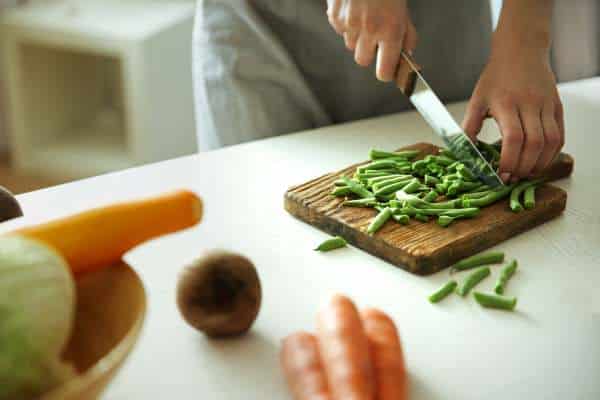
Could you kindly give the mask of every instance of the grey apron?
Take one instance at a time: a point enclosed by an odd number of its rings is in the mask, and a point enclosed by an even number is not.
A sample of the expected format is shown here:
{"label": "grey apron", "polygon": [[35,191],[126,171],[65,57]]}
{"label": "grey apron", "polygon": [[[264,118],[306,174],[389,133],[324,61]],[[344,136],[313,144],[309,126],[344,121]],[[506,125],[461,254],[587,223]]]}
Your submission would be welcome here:
{"label": "grey apron", "polygon": [[[373,68],[361,68],[354,63],[352,54],[345,48],[343,41],[329,26],[325,12],[326,0],[199,0],[194,41],[194,67],[199,149],[205,150],[307,129],[401,111],[409,107],[408,102],[392,83],[382,83],[376,80]],[[488,1],[471,0],[441,1],[437,0],[417,0],[408,2],[419,37],[419,43],[415,56],[431,84],[445,101],[468,99],[487,59],[491,34],[491,15]]]}

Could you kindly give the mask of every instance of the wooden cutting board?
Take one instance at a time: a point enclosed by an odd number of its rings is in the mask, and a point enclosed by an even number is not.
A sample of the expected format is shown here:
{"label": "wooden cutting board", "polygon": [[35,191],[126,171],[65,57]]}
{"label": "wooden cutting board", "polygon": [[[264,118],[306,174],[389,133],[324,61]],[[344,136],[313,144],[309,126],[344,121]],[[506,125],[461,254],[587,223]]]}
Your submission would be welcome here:
{"label": "wooden cutting board", "polygon": [[[364,208],[342,207],[344,199],[331,196],[334,181],[343,175],[350,176],[361,163],[337,172],[325,175],[298,186],[290,188],[285,195],[285,209],[294,216],[328,233],[344,237],[349,243],[412,273],[423,275],[431,274],[449,266],[461,259],[479,252],[547,221],[561,214],[566,205],[567,193],[561,189],[547,184],[536,189],[536,207],[517,214],[509,209],[507,199],[482,209],[480,215],[473,219],[458,220],[446,228],[440,227],[433,218],[427,223],[411,220],[409,225],[401,225],[391,220],[373,236],[366,235],[367,227],[377,212],[372,209]],[[554,180],[569,176],[573,169],[574,162],[571,156],[562,153],[546,174],[549,179]],[[419,149],[424,155],[437,153],[438,147],[428,143],[419,143],[402,149]]]}

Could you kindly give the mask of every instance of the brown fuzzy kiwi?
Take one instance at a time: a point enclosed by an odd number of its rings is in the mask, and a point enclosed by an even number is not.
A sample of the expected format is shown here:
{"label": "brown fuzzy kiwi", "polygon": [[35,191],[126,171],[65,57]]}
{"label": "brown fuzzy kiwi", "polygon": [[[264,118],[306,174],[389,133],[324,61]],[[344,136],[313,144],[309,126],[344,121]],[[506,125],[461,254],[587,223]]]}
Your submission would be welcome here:
{"label": "brown fuzzy kiwi", "polygon": [[0,222],[1,222],[22,216],[23,214],[21,208],[19,204],[13,195],[9,191],[4,188],[0,186]]}
{"label": "brown fuzzy kiwi", "polygon": [[212,250],[185,268],[179,279],[177,287],[177,302],[179,310],[183,317],[190,325],[212,337],[223,337],[240,335],[248,331],[256,318],[258,314],[261,302],[261,286],[257,272],[251,261],[244,256],[220,250]]}

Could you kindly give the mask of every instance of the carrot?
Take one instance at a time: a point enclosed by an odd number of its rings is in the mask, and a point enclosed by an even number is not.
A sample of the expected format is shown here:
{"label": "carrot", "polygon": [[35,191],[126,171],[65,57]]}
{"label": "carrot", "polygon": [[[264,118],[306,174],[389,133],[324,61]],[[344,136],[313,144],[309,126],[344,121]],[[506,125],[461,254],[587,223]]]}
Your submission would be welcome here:
{"label": "carrot", "polygon": [[66,259],[75,275],[120,262],[123,255],[132,248],[152,238],[193,226],[202,219],[202,201],[192,192],[183,190],[135,201],[118,203],[101,208],[94,209],[39,225],[21,229],[12,232],[42,241],[58,250]]}
{"label": "carrot", "polygon": [[300,332],[291,335],[284,339],[280,357],[281,364],[289,387],[295,400],[331,400],[328,391],[325,373],[321,364],[317,340],[314,336],[308,333]]}
{"label": "carrot", "polygon": [[336,399],[353,400],[369,400],[374,399],[375,388],[373,379],[374,375],[369,354],[369,345],[363,330],[361,319],[355,306],[348,298],[338,295],[319,313],[317,327],[317,335],[324,368],[327,376],[332,397]]}
{"label": "carrot", "polygon": [[396,328],[393,322],[387,315],[380,311],[375,309],[365,309],[361,313],[364,329],[369,343],[370,353],[375,375],[375,380],[377,387],[377,400],[404,400],[408,398],[407,387],[407,376],[400,342]]}

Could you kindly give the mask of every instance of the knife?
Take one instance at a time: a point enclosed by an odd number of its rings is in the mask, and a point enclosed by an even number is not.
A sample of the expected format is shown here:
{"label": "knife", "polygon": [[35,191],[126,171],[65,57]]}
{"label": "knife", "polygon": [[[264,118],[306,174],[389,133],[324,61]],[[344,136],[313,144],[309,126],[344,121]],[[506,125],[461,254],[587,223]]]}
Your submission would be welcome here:
{"label": "knife", "polygon": [[448,110],[425,80],[420,72],[421,68],[409,54],[401,52],[405,62],[400,63],[396,81],[397,85],[433,129],[443,140],[452,153],[484,183],[492,187],[504,186],[504,184],[493,168],[450,114]]}

